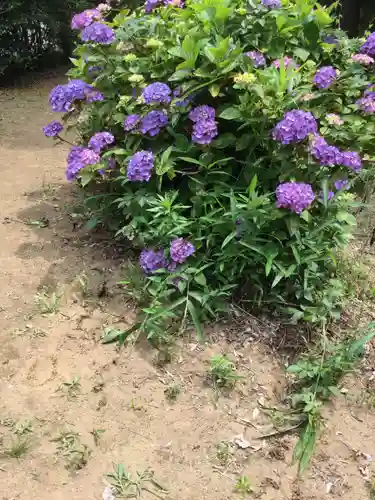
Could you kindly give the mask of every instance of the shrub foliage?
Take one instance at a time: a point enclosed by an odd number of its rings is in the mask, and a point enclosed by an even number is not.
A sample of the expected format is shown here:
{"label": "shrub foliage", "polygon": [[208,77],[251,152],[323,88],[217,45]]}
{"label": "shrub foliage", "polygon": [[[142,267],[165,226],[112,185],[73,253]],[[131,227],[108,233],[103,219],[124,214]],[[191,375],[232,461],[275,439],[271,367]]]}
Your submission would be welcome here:
{"label": "shrub foliage", "polygon": [[336,250],[348,244],[356,220],[352,213],[356,197],[371,179],[374,150],[374,128],[375,94],[372,90],[375,41],[371,34],[367,41],[349,38],[336,27],[328,9],[311,0],[206,0],[168,1],[147,0],[146,5],[133,11],[101,12],[96,16],[85,14],[73,23],[83,42],[76,48],[70,83],[53,90],[50,100],[54,111],[67,111],[66,118],[76,128],[81,146],[74,147],[68,158],[67,177],[76,180],[87,192],[92,224],[106,224],[142,250],[139,263],[145,274],[144,289],[150,298],[136,327],[147,331],[148,337],[160,337],[181,318],[183,324],[191,319],[201,333],[200,323],[222,311],[232,294],[244,295],[256,305],[271,304],[285,309],[295,321],[302,319],[318,323],[338,314],[343,287],[336,276]]}

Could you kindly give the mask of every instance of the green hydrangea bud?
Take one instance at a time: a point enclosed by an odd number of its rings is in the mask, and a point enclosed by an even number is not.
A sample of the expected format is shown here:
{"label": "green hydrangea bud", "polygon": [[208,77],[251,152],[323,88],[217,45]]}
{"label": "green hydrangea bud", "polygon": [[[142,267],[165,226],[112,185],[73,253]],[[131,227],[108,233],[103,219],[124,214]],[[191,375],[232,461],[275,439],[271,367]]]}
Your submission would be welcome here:
{"label": "green hydrangea bud", "polygon": [[255,82],[256,81],[256,77],[251,73],[246,72],[244,73],[239,73],[234,76],[234,82],[240,84],[251,84]]}
{"label": "green hydrangea bud", "polygon": [[152,48],[157,48],[163,46],[163,44],[161,41],[152,38],[147,41],[146,46]]}
{"label": "green hydrangea bud", "polygon": [[143,75],[139,74],[132,74],[128,79],[130,82],[135,83],[140,83],[144,81],[144,79]]}
{"label": "green hydrangea bud", "polygon": [[129,62],[134,61],[138,58],[137,57],[134,53],[130,53],[124,56],[124,61]]}

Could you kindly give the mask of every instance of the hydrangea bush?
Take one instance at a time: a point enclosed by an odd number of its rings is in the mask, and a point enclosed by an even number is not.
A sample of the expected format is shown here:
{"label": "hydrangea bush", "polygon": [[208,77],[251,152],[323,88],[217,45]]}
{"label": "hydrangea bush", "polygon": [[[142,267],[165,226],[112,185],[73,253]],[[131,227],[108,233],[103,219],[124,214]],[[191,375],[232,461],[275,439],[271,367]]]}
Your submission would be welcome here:
{"label": "hydrangea bush", "polygon": [[[87,190],[95,221],[116,226],[117,236],[129,239],[141,250],[139,263],[150,299],[141,321],[134,326],[147,331],[149,337],[162,336],[178,317],[192,320],[200,333],[200,322],[219,313],[231,295],[245,294],[255,304],[278,304],[296,320],[323,321],[330,315],[337,316],[342,286],[335,276],[336,250],[348,243],[356,220],[351,212],[357,195],[373,175],[375,92],[374,63],[375,33],[365,40],[351,39],[335,28],[329,10],[310,0],[147,0],[144,6],[133,11],[95,9],[74,17],[71,27],[81,30],[82,43],[76,50],[70,83],[56,87],[49,98],[53,110],[66,112],[66,117],[77,129],[79,144],[69,153],[66,176],[69,181],[75,180]],[[62,132],[55,123],[46,129],[50,136]]]}

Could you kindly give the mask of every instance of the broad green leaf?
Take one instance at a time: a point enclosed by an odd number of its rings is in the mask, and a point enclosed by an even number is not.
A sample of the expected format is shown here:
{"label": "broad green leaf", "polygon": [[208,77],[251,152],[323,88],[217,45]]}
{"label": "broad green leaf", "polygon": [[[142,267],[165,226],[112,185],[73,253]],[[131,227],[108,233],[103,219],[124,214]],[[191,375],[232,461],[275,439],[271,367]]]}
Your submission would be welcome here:
{"label": "broad green leaf", "polygon": [[219,117],[228,120],[236,120],[242,117],[241,113],[239,109],[235,107],[230,107],[223,110],[219,116]]}

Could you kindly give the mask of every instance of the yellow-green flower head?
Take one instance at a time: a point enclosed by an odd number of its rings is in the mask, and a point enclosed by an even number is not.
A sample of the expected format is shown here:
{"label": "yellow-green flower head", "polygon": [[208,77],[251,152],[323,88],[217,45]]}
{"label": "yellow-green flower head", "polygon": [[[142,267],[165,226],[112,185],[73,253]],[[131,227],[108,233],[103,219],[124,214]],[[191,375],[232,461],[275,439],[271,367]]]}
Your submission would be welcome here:
{"label": "yellow-green flower head", "polygon": [[246,72],[244,73],[239,73],[234,76],[234,82],[240,84],[251,84],[255,82],[256,81],[256,77],[251,73]]}
{"label": "yellow-green flower head", "polygon": [[147,41],[146,46],[152,48],[158,48],[164,45],[163,44],[160,40],[159,40],[151,38]]}
{"label": "yellow-green flower head", "polygon": [[140,83],[144,81],[144,79],[143,75],[139,74],[133,74],[127,79],[132,83]]}
{"label": "yellow-green flower head", "polygon": [[137,58],[137,57],[134,53],[130,53],[124,56],[124,60],[127,62],[135,61]]}

